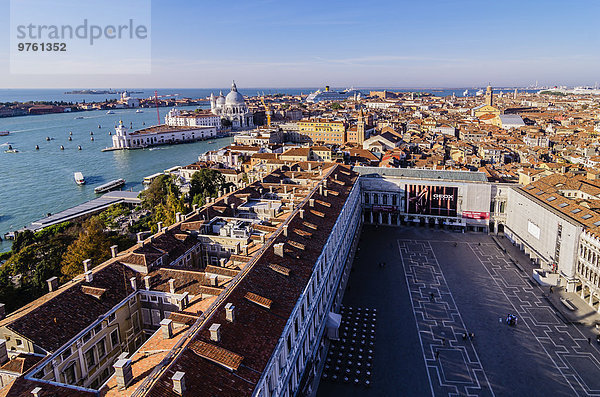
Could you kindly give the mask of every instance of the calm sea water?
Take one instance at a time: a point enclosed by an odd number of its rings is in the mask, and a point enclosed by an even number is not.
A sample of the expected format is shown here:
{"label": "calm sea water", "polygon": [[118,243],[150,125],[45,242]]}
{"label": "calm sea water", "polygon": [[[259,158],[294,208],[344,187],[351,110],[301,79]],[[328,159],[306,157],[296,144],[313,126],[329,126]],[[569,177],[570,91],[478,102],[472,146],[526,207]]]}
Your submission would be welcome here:
{"label": "calm sea water", "polygon": [[[143,177],[179,165],[186,165],[196,161],[199,154],[225,146],[232,141],[228,138],[169,146],[163,146],[141,150],[104,152],[100,150],[112,145],[109,131],[114,132],[114,126],[120,120],[135,129],[156,124],[156,110],[145,109],[143,113],[137,113],[133,110],[116,110],[114,115],[107,115],[105,111],[80,112],[73,114],[57,114],[8,118],[0,118],[0,131],[7,130],[11,132],[9,136],[0,138],[0,209],[0,235],[22,227],[50,213],[55,213],[82,203],[98,196],[94,192],[94,187],[117,178],[124,178],[127,182],[124,189],[141,190]],[[82,172],[86,178],[87,184],[81,187],[74,183],[73,174],[76,170]],[[20,153],[3,153],[9,143]],[[10,242],[1,242],[0,250],[5,251],[10,248]],[[161,118],[169,109],[161,108]],[[68,141],[70,130],[73,134],[72,141]],[[90,132],[93,132],[94,141],[92,143]],[[78,145],[83,146],[81,151],[77,150]],[[85,119],[74,119],[82,115]],[[46,141],[46,137],[51,137],[52,141]],[[65,150],[59,150],[62,144]],[[41,149],[35,150],[37,144]]]}

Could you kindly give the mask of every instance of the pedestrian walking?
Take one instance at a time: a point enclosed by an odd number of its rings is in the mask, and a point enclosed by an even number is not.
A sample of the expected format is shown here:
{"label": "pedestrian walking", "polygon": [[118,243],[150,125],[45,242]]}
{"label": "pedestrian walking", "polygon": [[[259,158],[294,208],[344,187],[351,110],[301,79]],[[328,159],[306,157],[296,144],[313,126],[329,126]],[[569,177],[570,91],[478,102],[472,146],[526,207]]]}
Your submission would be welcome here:
{"label": "pedestrian walking", "polygon": [[553,293],[553,288],[554,287],[550,286],[549,291],[551,293]]}
{"label": "pedestrian walking", "polygon": [[445,340],[446,342],[445,338],[442,338],[442,344],[445,345]]}
{"label": "pedestrian walking", "polygon": [[591,344],[591,338],[588,337],[588,344]]}
{"label": "pedestrian walking", "polygon": [[471,332],[470,334],[469,332],[469,336],[470,340],[473,340],[474,338],[474,333]]}
{"label": "pedestrian walking", "polygon": [[467,333],[466,332],[462,334],[462,339],[465,340],[467,339]]}
{"label": "pedestrian walking", "polygon": [[435,353],[435,359],[438,360],[439,358],[440,353],[439,350],[436,350]]}

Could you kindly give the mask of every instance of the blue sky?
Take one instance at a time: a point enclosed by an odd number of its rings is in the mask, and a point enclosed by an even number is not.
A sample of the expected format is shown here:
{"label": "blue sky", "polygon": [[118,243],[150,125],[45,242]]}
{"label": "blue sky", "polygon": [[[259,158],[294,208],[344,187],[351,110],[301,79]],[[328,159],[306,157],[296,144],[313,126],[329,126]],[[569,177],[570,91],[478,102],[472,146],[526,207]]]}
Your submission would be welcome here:
{"label": "blue sky", "polygon": [[[547,1],[474,1],[470,0],[406,1],[309,0],[298,2],[264,0],[226,1],[155,0],[151,2],[152,70],[151,74],[105,75],[17,75],[9,73],[9,0],[0,0],[0,88],[127,87],[156,87],[207,88],[225,86],[234,78],[241,87],[312,87],[321,85],[368,87],[447,87],[480,86],[490,82],[494,85],[528,85],[538,80],[540,84],[593,84],[600,79],[600,41],[597,26],[600,4],[597,0]],[[117,61],[122,54],[106,51],[95,56]]]}

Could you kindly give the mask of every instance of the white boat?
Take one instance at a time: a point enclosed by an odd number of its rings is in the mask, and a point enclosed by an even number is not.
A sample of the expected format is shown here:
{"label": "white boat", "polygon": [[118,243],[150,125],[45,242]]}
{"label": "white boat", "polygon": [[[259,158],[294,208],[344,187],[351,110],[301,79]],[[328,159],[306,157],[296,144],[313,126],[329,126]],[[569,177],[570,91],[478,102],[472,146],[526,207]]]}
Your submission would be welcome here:
{"label": "white boat", "polygon": [[13,149],[13,148],[10,144],[7,146],[7,150],[3,151],[6,153],[17,153],[20,152],[16,149]]}
{"label": "white boat", "polygon": [[469,95],[469,91],[467,90],[466,89],[463,93],[463,96],[466,97]]}
{"label": "white boat", "polygon": [[82,185],[86,183],[85,179],[82,173],[80,172],[75,172],[74,175],[75,182],[79,185]]}
{"label": "white boat", "polygon": [[114,114],[114,111],[110,110],[105,113],[107,114]]}
{"label": "white boat", "polygon": [[0,136],[7,136],[11,133],[9,131],[0,131]]}
{"label": "white boat", "polygon": [[102,193],[110,191],[120,187],[124,185],[126,180],[122,179],[117,179],[104,184],[99,186],[94,189],[95,193]]}
{"label": "white boat", "polygon": [[143,110],[139,109],[135,111],[137,112],[135,113],[143,113]]}
{"label": "white boat", "polygon": [[78,116],[73,119],[84,119],[84,117],[82,116]]}
{"label": "white boat", "polygon": [[485,92],[481,89],[480,89],[476,92],[476,96],[482,96],[484,93]]}

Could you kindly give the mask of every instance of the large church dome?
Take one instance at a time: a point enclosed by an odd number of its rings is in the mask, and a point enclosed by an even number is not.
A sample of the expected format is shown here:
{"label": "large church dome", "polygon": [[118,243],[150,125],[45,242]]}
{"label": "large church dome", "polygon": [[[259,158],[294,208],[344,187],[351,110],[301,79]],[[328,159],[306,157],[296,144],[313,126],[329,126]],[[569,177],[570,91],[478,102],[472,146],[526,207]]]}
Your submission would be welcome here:
{"label": "large church dome", "polygon": [[237,86],[236,88],[235,82],[233,82],[231,90],[226,97],[225,100],[226,105],[244,105],[245,101],[242,95],[237,91]]}

